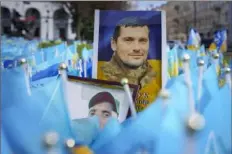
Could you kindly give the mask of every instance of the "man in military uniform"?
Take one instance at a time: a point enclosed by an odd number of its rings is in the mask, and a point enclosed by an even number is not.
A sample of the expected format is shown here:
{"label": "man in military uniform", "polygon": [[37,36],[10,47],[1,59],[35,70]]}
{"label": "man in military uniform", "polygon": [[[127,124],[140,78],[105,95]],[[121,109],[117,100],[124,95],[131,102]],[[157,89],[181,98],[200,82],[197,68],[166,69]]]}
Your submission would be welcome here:
{"label": "man in military uniform", "polygon": [[[102,63],[102,65],[98,64],[98,79],[114,81],[120,82],[122,78],[127,78],[130,84],[135,84],[140,86],[139,98],[137,100],[141,98],[143,108],[147,106],[146,104],[151,103],[157,95],[160,89],[161,85],[160,72],[159,77],[157,82],[157,72],[155,72],[155,68],[161,71],[161,66],[160,62],[154,62],[154,61],[149,63],[147,59],[148,55],[149,45],[149,28],[145,20],[138,17],[129,17],[121,20],[117,25],[114,31],[113,36],[111,40],[111,47],[114,52],[112,56],[110,61]],[[144,103],[144,98],[141,97],[146,97],[146,103]]]}
{"label": "man in military uniform", "polygon": [[110,61],[105,63],[102,67],[103,73],[107,80],[119,81],[124,77],[128,78],[129,82],[132,84],[138,84],[143,87],[151,81],[155,77],[155,73],[150,66],[147,61],[149,45],[149,29],[147,25],[140,19],[136,17],[129,17],[131,18],[126,18],[121,21],[116,27],[111,42],[111,47],[114,53]]}

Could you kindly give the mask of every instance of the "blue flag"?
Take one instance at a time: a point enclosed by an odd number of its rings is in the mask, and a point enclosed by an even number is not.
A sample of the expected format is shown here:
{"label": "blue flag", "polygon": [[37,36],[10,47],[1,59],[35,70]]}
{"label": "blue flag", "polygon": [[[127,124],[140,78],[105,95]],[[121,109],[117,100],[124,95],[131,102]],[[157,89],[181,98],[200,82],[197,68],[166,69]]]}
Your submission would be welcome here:
{"label": "blue flag", "polygon": [[200,101],[198,105],[198,108],[201,113],[205,111],[204,110],[207,105],[212,98],[216,95],[217,95],[219,90],[218,79],[215,66],[213,63],[204,73],[203,75],[202,92],[202,96]]}
{"label": "blue flag", "polygon": [[183,146],[185,141],[184,140],[186,134],[185,133],[185,125],[184,120],[179,117],[176,111],[172,108],[168,107],[167,112],[165,116],[161,125],[161,131],[158,138],[156,145],[156,147],[153,153],[154,154],[180,154],[182,153],[184,148]]}
{"label": "blue flag", "polygon": [[199,148],[198,150],[204,149],[207,143],[208,135],[210,132],[214,132],[216,141],[217,141],[218,147],[227,154],[231,152],[231,144],[232,146],[231,139],[231,131],[232,127],[231,120],[231,101],[232,103],[231,97],[231,93],[230,89],[228,85],[225,85],[209,103],[205,110],[203,114],[205,118],[206,124],[204,130],[199,134],[197,139]]}
{"label": "blue flag", "polygon": [[76,119],[72,120],[71,124],[74,135],[77,137],[76,140],[81,143],[84,144],[89,145],[94,141],[97,136],[99,132],[100,127],[99,124],[99,120],[97,116],[95,116],[90,118]]}
{"label": "blue flag", "polygon": [[[55,80],[56,89],[49,87],[55,90],[32,90],[31,95],[28,95],[27,90],[25,83],[24,72],[22,68],[16,68],[9,71],[4,72],[3,76],[3,80],[5,84],[2,85],[2,89],[4,96],[2,99],[4,106],[1,113],[2,115],[2,128],[4,129],[6,138],[8,139],[14,153],[32,153],[39,154],[46,153],[46,149],[43,145],[42,139],[45,133],[49,131],[55,131],[59,136],[59,142],[57,148],[61,151],[66,152],[66,148],[64,145],[64,141],[68,138],[74,138],[71,129],[71,125],[68,118],[65,101],[63,97],[63,88],[59,86],[60,80]],[[49,104],[49,112],[47,112],[45,119],[41,119]],[[52,81],[50,84],[54,85]],[[46,92],[50,91],[50,93]]]}
{"label": "blue flag", "polygon": [[113,118],[110,118],[102,131],[100,131],[98,135],[94,141],[91,145],[91,148],[94,152],[97,149],[102,148],[100,147],[106,144],[116,137],[119,133],[121,129],[121,126],[117,119]]}
{"label": "blue flag", "polygon": [[9,144],[8,140],[5,135],[4,131],[1,127],[1,153],[4,154],[13,154],[11,147]]}
{"label": "blue flag", "polygon": [[39,72],[38,72],[32,76],[32,81],[35,81],[43,78],[57,76],[58,74],[59,66],[60,64],[58,63],[56,64],[55,64],[47,68],[46,69]]}
{"label": "blue flag", "polygon": [[188,115],[190,110],[188,96],[188,89],[185,83],[184,78],[183,76],[182,78],[178,78],[172,86],[168,89],[171,95],[170,98],[171,96],[170,104],[169,104],[171,109],[172,108],[177,111],[177,112],[181,118],[186,118]]}
{"label": "blue flag", "polygon": [[94,152],[98,154],[106,154],[110,153],[112,154],[116,154],[121,153],[119,154],[135,153],[142,149],[149,151],[153,151],[153,144],[155,139],[158,135],[160,131],[160,125],[162,117],[162,113],[163,113],[160,99],[158,99],[158,100],[143,111],[138,114],[136,118],[128,119],[131,120],[127,123],[125,123],[121,130],[119,134],[107,144],[106,144],[99,149]]}

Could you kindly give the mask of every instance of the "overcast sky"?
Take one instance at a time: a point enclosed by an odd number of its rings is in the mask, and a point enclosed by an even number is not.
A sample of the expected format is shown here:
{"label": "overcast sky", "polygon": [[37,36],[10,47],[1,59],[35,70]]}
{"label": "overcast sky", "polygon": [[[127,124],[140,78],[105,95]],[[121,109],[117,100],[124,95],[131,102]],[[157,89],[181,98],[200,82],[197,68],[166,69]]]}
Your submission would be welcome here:
{"label": "overcast sky", "polygon": [[138,7],[137,9],[139,9],[143,10],[147,8],[150,8],[150,5],[153,5],[155,7],[159,6],[167,2],[165,1],[137,1]]}

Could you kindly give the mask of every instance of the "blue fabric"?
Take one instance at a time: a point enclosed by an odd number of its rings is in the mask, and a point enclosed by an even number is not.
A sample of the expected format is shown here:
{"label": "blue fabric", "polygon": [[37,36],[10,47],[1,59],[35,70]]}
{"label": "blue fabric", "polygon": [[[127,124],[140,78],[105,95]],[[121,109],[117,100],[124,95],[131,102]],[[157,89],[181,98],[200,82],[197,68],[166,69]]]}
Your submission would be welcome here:
{"label": "blue fabric", "polygon": [[186,137],[185,130],[185,124],[183,120],[183,119],[180,118],[177,113],[173,108],[168,107],[167,112],[162,122],[161,127],[161,131],[158,137],[156,148],[153,152],[153,154],[181,154],[183,151],[183,146],[185,142],[185,135]]}
{"label": "blue fabric", "polygon": [[218,79],[218,77],[216,71],[216,67],[213,63],[205,72],[203,78],[203,84],[207,89],[207,90],[209,93],[212,98],[219,90]]}
{"label": "blue fabric", "polygon": [[91,149],[94,151],[100,148],[104,145],[111,141],[113,139],[119,134],[121,130],[121,126],[117,119],[113,118],[110,118],[106,124],[103,130],[99,132],[99,133],[96,137],[96,138],[91,145]]}
{"label": "blue fabric", "polygon": [[180,79],[177,81],[176,79],[176,82],[168,89],[171,95],[171,99],[167,101],[171,102],[170,103],[170,108],[172,108],[177,111],[178,115],[182,118],[186,118],[188,115],[190,110],[188,101],[188,89],[184,81],[184,79]]}
{"label": "blue fabric", "polygon": [[[61,151],[66,153],[67,148],[63,145],[65,140],[68,138],[72,138],[76,139],[77,138],[74,134],[71,125],[71,119],[70,119],[66,101],[64,97],[64,91],[61,78],[58,78],[58,79],[51,82],[51,83],[45,86],[47,87],[42,89],[47,95],[39,97],[43,100],[48,100],[44,109],[41,117],[39,123],[39,125],[44,127],[45,130],[51,130],[56,131],[59,135],[59,141],[58,146]],[[42,92],[38,92],[36,95],[40,96],[37,94]],[[49,90],[52,89],[54,90]]]}
{"label": "blue fabric", "polygon": [[39,72],[32,76],[32,81],[34,81],[44,78],[49,77],[56,76],[58,75],[59,65],[61,64],[57,63],[59,64],[55,64],[51,66],[46,69]]}
{"label": "blue fabric", "polygon": [[8,141],[8,139],[6,138],[4,130],[1,128],[1,153],[4,154],[9,154],[13,153]]}
{"label": "blue fabric", "polygon": [[206,146],[209,135],[212,131],[215,135],[216,145],[223,154],[228,154],[232,152],[231,145],[232,145],[231,140],[231,131],[232,127],[231,120],[231,103],[232,101],[231,96],[231,92],[228,86],[229,85],[225,85],[213,98],[209,103],[205,109],[203,114],[206,122],[205,127],[201,132],[199,132],[195,139],[196,139],[197,145],[197,149],[199,154],[203,153]]}
{"label": "blue fabric", "polygon": [[[92,64],[93,66],[92,61],[90,58],[87,62],[87,78],[92,78]],[[83,65],[84,61],[82,61],[82,69],[84,69],[83,67],[84,63]],[[84,71],[82,71],[82,76],[84,76]]]}
{"label": "blue fabric", "polygon": [[53,59],[54,59],[55,55],[55,47],[50,47],[42,49],[44,50],[45,61],[49,61]]}
{"label": "blue fabric", "polygon": [[70,44],[69,48],[72,53],[75,54],[77,49],[76,50],[77,47],[75,43],[71,45]]}
{"label": "blue fabric", "polygon": [[162,109],[160,100],[158,100],[158,101],[152,104],[146,109],[138,114],[138,116],[134,119],[133,120],[133,116],[130,121],[123,126],[119,134],[107,144],[106,144],[100,148],[95,151],[96,154],[106,154],[110,153],[112,154],[116,154],[120,153],[121,154],[134,153],[141,149],[145,147],[147,151],[148,150],[150,150],[154,147],[151,146],[153,142],[156,137],[160,132],[160,126],[162,114]]}
{"label": "blue fabric", "polygon": [[14,67],[15,61],[13,60],[6,60],[3,62],[4,68],[10,68]]}
{"label": "blue fabric", "polygon": [[72,120],[71,124],[73,133],[77,137],[79,137],[75,139],[80,143],[84,144],[89,145],[94,141],[99,133],[99,120],[97,116],[95,116],[90,118],[76,119]]}
{"label": "blue fabric", "polygon": [[18,100],[22,100],[26,99],[24,97],[28,95],[27,90],[25,77],[25,73],[23,68],[22,67],[19,67],[8,70],[6,70],[2,71],[1,75],[2,79],[1,90],[1,108],[3,109],[10,106],[15,105],[19,105],[22,103]]}
{"label": "blue fabric", "polygon": [[221,143],[226,149],[231,151],[231,144],[232,146],[231,137],[231,132],[232,128],[231,119],[231,103],[232,101],[231,96],[231,92],[229,87],[230,86],[226,84],[217,94],[208,105],[205,110],[204,115],[206,119],[206,125],[207,127],[215,132],[217,138],[220,138],[221,142]]}
{"label": "blue fabric", "polygon": [[9,142],[11,146],[13,151],[17,153],[26,153],[41,154],[46,153],[46,149],[42,145],[42,136],[49,131],[57,131],[60,140],[57,148],[62,151],[63,154],[67,152],[63,143],[68,138],[75,138],[72,132],[70,121],[67,110],[65,101],[63,95],[63,89],[60,85],[61,80],[59,79],[53,81],[46,85],[46,87],[41,87],[37,89],[32,89],[31,96],[28,95],[26,89],[23,69],[19,68],[14,69],[5,71],[3,74],[3,80],[5,84],[2,84],[2,89],[3,95],[2,99],[3,105],[1,114],[2,118],[2,128],[4,129],[5,135]]}
{"label": "blue fabric", "polygon": [[5,106],[2,106],[2,110],[1,114],[2,118],[2,128],[4,129],[5,135],[9,142],[12,148],[12,151],[19,153],[44,153],[43,149],[40,147],[41,143],[41,136],[43,131],[38,125],[39,118],[41,118],[42,109],[36,107],[40,102],[39,100],[27,94],[24,76],[24,72],[22,68],[15,68],[9,71],[3,72],[2,76],[2,80],[4,84],[2,84],[2,104]]}
{"label": "blue fabric", "polygon": [[63,54],[66,50],[66,46],[65,43],[62,43],[56,46],[58,50],[59,55]]}
{"label": "blue fabric", "polygon": [[37,52],[33,55],[35,55],[36,63],[38,65],[42,63],[43,61],[43,60],[41,52]]}

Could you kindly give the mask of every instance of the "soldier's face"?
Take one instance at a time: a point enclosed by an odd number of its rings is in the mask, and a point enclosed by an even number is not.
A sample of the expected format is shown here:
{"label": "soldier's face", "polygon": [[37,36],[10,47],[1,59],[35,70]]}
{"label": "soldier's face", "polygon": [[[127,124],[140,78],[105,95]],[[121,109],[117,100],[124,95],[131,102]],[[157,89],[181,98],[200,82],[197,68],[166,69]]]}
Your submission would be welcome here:
{"label": "soldier's face", "polygon": [[122,26],[120,29],[120,34],[117,40],[118,41],[112,40],[111,45],[112,49],[114,50],[116,55],[120,58],[123,63],[131,67],[138,67],[142,65],[147,59],[149,46],[149,30],[147,26],[139,27],[133,27],[127,26],[129,27]]}
{"label": "soldier's face", "polygon": [[113,109],[111,104],[107,102],[102,102],[102,103],[94,105],[94,106],[90,108],[89,113],[90,118],[92,116],[96,116],[94,115],[98,116],[100,124],[100,128],[103,128],[107,122],[108,120],[112,115]]}

